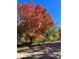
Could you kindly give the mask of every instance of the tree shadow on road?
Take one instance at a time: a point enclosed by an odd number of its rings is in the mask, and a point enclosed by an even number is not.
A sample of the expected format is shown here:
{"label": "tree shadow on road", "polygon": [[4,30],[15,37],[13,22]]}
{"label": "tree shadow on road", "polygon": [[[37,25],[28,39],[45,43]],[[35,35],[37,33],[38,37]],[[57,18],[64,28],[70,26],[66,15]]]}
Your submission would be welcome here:
{"label": "tree shadow on road", "polygon": [[[61,42],[57,43],[53,43],[55,44],[50,43],[38,46],[40,47],[38,48],[37,49],[34,45],[34,47],[30,47],[31,51],[32,50],[34,51],[33,52],[45,50],[43,52],[45,53],[41,55],[36,55],[28,57],[23,57],[20,59],[61,59],[60,53],[59,54],[57,53],[62,51],[61,50]],[[55,51],[56,55],[54,57],[54,53]],[[35,49],[36,49],[38,50],[33,50]],[[49,55],[52,54],[52,56]],[[29,51],[30,51],[30,50],[29,49]],[[49,51],[46,51],[47,50]]]}
{"label": "tree shadow on road", "polygon": [[40,57],[36,58],[32,56],[33,57],[24,57],[20,59],[59,59],[61,58],[51,57],[47,55],[43,55]]}

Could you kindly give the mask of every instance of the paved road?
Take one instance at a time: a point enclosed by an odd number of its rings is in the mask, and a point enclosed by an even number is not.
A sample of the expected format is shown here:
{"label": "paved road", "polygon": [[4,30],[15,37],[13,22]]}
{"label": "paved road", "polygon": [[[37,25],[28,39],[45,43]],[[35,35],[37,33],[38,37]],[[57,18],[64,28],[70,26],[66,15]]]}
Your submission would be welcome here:
{"label": "paved road", "polygon": [[59,42],[57,43],[50,43],[37,46],[29,47],[18,48],[17,59],[61,59],[61,43]]}

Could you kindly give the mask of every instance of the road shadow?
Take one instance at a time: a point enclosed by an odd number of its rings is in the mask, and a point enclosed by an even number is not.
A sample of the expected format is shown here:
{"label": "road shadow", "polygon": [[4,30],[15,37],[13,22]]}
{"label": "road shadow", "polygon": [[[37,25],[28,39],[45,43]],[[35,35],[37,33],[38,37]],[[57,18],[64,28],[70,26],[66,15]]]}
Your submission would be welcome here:
{"label": "road shadow", "polygon": [[51,57],[45,54],[40,57],[36,58],[32,56],[33,57],[24,57],[20,59],[61,59],[56,57]]}
{"label": "road shadow", "polygon": [[[46,56],[38,58],[36,59],[57,59],[59,58],[51,57],[44,57]],[[20,59],[35,59],[37,58],[27,57],[23,57],[23,58]]]}
{"label": "road shadow", "polygon": [[[61,59],[61,57],[60,53],[57,52],[61,52],[61,42],[57,43],[51,43],[40,45],[38,49],[34,46],[35,47],[31,47],[31,49],[34,51],[32,52],[39,51],[45,50],[44,53],[45,51],[45,53],[40,56],[41,55],[36,56],[38,55],[34,56],[28,57],[23,57],[20,59]],[[54,53],[55,51],[56,55],[54,56],[53,52]],[[52,56],[50,56],[50,53],[52,53]],[[33,49],[37,49],[38,50],[33,50]],[[45,49],[49,50],[47,51]]]}

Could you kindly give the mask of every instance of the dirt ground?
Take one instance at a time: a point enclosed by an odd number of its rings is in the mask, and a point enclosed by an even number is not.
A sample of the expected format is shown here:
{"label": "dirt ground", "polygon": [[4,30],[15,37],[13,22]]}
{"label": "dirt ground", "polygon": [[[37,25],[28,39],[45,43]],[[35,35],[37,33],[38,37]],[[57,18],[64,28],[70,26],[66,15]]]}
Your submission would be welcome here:
{"label": "dirt ground", "polygon": [[17,59],[61,59],[61,42],[56,42],[58,43],[49,43],[37,46],[27,47],[28,46],[22,47],[17,48]]}

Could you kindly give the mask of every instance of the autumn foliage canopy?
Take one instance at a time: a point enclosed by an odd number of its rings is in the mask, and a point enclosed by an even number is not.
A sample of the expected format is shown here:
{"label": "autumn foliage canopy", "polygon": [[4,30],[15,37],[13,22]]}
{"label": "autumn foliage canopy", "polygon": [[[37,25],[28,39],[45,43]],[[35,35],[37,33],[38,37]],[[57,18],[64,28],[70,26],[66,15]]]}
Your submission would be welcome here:
{"label": "autumn foliage canopy", "polygon": [[35,34],[39,33],[42,34],[48,30],[50,28],[54,26],[54,23],[51,17],[45,8],[43,8],[43,6],[39,4],[40,5],[35,5],[32,3],[26,4],[28,3],[23,3],[21,4],[17,4],[17,15],[19,20],[18,23],[17,28],[17,32],[21,32],[26,33],[30,35],[30,33],[35,33]]}

